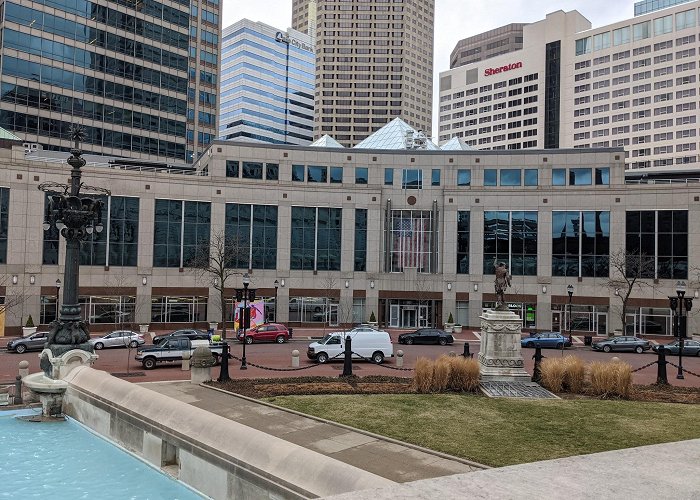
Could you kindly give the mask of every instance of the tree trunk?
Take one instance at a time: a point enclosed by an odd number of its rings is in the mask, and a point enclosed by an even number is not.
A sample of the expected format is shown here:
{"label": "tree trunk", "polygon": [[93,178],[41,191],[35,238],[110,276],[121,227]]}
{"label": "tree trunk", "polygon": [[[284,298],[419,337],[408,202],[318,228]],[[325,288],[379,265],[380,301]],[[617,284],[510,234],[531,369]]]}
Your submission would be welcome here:
{"label": "tree trunk", "polygon": [[222,332],[221,339],[224,340],[226,339],[226,305],[225,301],[223,281],[222,282],[222,287],[220,293],[221,314],[222,324]]}

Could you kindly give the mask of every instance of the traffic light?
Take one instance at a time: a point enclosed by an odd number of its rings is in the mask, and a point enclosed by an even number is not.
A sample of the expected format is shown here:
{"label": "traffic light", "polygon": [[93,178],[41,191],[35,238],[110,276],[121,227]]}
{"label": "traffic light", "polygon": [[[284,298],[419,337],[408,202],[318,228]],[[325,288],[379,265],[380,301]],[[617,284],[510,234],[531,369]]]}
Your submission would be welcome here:
{"label": "traffic light", "polygon": [[247,308],[241,309],[241,323],[240,328],[249,329],[250,327],[250,309],[248,306]]}
{"label": "traffic light", "polygon": [[239,289],[236,289],[236,301],[238,302],[242,302],[243,300],[243,290]]}
{"label": "traffic light", "polygon": [[248,301],[250,302],[254,302],[256,297],[256,289],[249,289],[248,292]]}

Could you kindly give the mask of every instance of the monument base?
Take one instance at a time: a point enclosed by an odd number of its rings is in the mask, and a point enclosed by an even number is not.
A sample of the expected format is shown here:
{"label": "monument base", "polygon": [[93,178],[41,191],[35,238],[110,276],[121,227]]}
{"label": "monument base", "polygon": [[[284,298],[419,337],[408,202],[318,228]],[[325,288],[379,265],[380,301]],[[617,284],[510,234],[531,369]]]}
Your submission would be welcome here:
{"label": "monument base", "polygon": [[480,366],[480,379],[485,382],[530,382],[531,377],[524,369],[524,363],[521,351],[521,327],[522,321],[520,317],[511,311],[498,309],[489,309],[481,317],[481,341],[478,359]]}

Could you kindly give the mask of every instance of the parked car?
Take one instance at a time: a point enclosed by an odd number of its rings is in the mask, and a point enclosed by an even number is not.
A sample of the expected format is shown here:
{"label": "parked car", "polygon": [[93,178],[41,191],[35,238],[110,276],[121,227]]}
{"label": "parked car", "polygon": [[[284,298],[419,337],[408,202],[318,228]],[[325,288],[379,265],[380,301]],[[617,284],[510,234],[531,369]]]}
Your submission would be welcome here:
{"label": "parked car", "polygon": [[332,332],[333,333],[349,335],[353,335],[357,333],[364,332],[377,333],[375,332],[388,333],[382,330],[379,330],[369,325],[362,324],[354,327],[351,329],[346,331],[342,331]]}
{"label": "parked car", "polygon": [[521,347],[532,348],[539,346],[543,348],[556,348],[560,349],[564,347],[571,347],[572,344],[567,337],[564,336],[557,332],[539,332],[541,333],[536,333],[528,337],[521,339]]}
{"label": "parked car", "polygon": [[135,348],[146,343],[142,334],[127,330],[118,330],[109,333],[101,337],[90,339],[88,343],[92,344],[95,350],[100,350],[107,347],[127,347]]}
{"label": "parked car", "polygon": [[[245,342],[250,345],[254,342],[270,342],[285,343],[292,337],[292,333],[285,325],[277,323],[265,323],[246,331],[245,338]],[[237,334],[237,339],[242,342],[244,339],[242,330],[239,330]]]}
{"label": "parked car", "polygon": [[205,331],[194,329],[180,329],[167,334],[154,336],[153,340],[153,344],[156,345],[160,344],[163,340],[177,336],[178,337],[185,337],[191,340],[209,340],[209,334]]}
{"label": "parked car", "polygon": [[167,362],[175,362],[182,361],[184,352],[193,353],[195,348],[199,345],[207,345],[212,353],[213,361],[218,364],[222,355],[223,342],[212,343],[206,340],[192,340],[183,336],[172,336],[162,341],[158,346],[149,346],[138,350],[135,357],[136,360],[141,362],[144,368],[149,370],[155,368],[158,363]]}
{"label": "parked car", "polygon": [[[684,340],[683,353],[684,356],[700,356],[700,341],[687,339]],[[660,348],[664,350],[666,354],[678,355],[680,349],[679,340],[675,340],[665,345],[655,345],[651,348],[656,352],[658,352]]]}
{"label": "parked car", "polygon": [[12,340],[7,344],[7,350],[11,352],[21,353],[32,350],[42,350],[47,340],[49,332],[45,331],[41,332],[36,332],[26,337]]}
{"label": "parked car", "polygon": [[607,352],[616,351],[632,351],[640,353],[651,349],[651,343],[648,341],[635,336],[620,336],[598,342],[592,344],[592,348],[595,350]]}
{"label": "parked car", "polygon": [[386,332],[370,329],[370,331],[358,331],[354,333],[346,332],[336,332],[328,334],[318,341],[310,344],[307,351],[307,357],[320,363],[326,363],[332,359],[342,360],[345,349],[345,340],[348,335],[352,338],[352,359],[367,359],[377,364],[381,364],[386,357],[393,357],[393,347],[389,334]]}
{"label": "parked car", "polygon": [[442,330],[433,328],[420,328],[413,332],[401,334],[398,338],[399,343],[411,345],[412,344],[435,344],[444,345],[451,344],[455,341],[452,335]]}

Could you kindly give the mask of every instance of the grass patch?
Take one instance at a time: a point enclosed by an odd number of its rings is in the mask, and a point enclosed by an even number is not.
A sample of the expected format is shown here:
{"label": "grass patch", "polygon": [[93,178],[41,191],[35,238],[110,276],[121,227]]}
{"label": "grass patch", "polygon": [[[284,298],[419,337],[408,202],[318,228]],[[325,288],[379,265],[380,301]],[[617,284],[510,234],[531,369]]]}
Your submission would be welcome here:
{"label": "grass patch", "polygon": [[696,405],[689,405],[616,400],[529,400],[493,399],[467,394],[379,394],[366,395],[280,396],[266,399],[274,404],[488,465],[502,466],[660,443],[700,438],[700,428],[695,425],[700,414]]}

